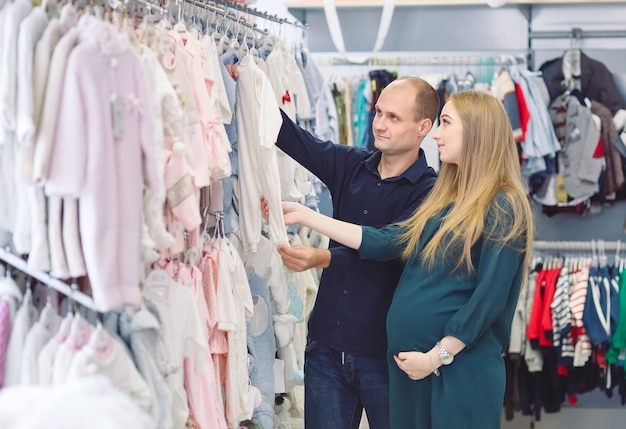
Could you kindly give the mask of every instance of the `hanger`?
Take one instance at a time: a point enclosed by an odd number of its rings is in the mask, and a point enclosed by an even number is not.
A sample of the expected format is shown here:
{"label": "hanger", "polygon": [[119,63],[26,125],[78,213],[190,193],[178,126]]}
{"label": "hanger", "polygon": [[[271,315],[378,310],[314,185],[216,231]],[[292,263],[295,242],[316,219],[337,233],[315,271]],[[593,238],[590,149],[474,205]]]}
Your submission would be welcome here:
{"label": "hanger", "polygon": [[40,313],[39,322],[44,328],[48,332],[56,332],[58,329],[60,323],[60,319],[55,309],[52,304],[50,294],[50,288],[48,288],[47,295],[46,303]]}
{"label": "hanger", "polygon": [[146,0],[146,12],[143,17],[142,24],[155,24],[163,19],[163,9],[159,7],[159,8],[155,7],[151,4],[149,0]]}
{"label": "hanger", "polygon": [[155,296],[160,299],[167,299],[172,279],[166,270],[159,268],[155,268],[150,271],[143,283],[143,291],[151,296]]}
{"label": "hanger", "polygon": [[183,18],[183,13],[184,3],[180,0],[176,0],[175,2],[177,6],[177,14],[178,16],[177,21],[173,28],[174,31],[178,33],[185,33],[187,32],[187,28]]}
{"label": "hanger", "polygon": [[113,344],[110,336],[103,326],[100,320],[98,320],[95,327],[92,331],[87,344],[91,349],[101,352],[107,351]]}
{"label": "hanger", "polygon": [[58,328],[54,337],[59,343],[63,342],[69,335],[73,319],[74,319],[74,314],[68,312],[65,317],[61,320]]}
{"label": "hanger", "polygon": [[77,349],[81,349],[89,340],[92,329],[91,325],[82,316],[79,312],[76,312],[73,317],[71,322],[68,336],[66,340],[71,342]]}
{"label": "hanger", "polygon": [[212,25],[215,19],[216,12],[208,8],[204,9],[206,15],[205,18],[204,26],[201,32],[203,36],[204,35],[209,35],[210,30],[212,29]]}
{"label": "hanger", "polygon": [[[210,35],[214,42],[217,48],[219,48],[221,37],[225,34],[219,31],[222,27],[223,21],[224,18],[223,15],[219,15],[218,19],[218,14],[214,11],[214,17],[210,25],[213,29]],[[207,25],[207,30],[209,27]]]}
{"label": "hanger", "polygon": [[256,46],[256,39],[254,33],[252,29],[248,29],[245,33],[242,47],[245,47],[248,55],[250,55],[256,58],[259,58],[259,52]]}
{"label": "hanger", "polygon": [[[72,315],[76,314],[76,309],[77,311],[76,304],[71,294],[67,297],[67,313]],[[72,282],[71,288],[74,289],[74,285]]]}
{"label": "hanger", "polygon": [[146,287],[151,287],[169,285],[171,278],[165,269],[157,268],[151,270],[144,282]]}
{"label": "hanger", "polygon": [[224,217],[222,212],[217,212],[215,213],[216,217],[216,223],[214,231],[214,241],[218,242],[225,238],[225,234]]}
{"label": "hanger", "polygon": [[219,40],[218,46],[221,50],[222,53],[227,51],[231,46],[232,41],[229,33],[231,25],[234,25],[231,17],[225,15],[221,21],[222,25],[224,18],[228,18],[226,27]]}
{"label": "hanger", "polygon": [[598,257],[596,253],[596,242],[595,240],[591,240],[591,250],[592,252],[591,263],[593,267],[596,267],[598,263]]}
{"label": "hanger", "polygon": [[[201,9],[200,11],[196,3],[190,5],[190,8],[195,8],[195,12],[191,13],[191,19],[190,17],[191,22],[187,29],[195,34],[199,40],[201,34],[202,35],[207,24],[205,18],[205,24],[204,28],[200,17]],[[207,20],[208,18],[208,9],[204,9],[207,13]]]}
{"label": "hanger", "polygon": [[242,25],[240,23],[243,19],[245,22],[245,18],[243,16],[239,15],[235,23],[234,34],[233,40],[231,42],[230,47],[232,50],[235,56],[239,57],[240,55],[240,48],[239,37]]}
{"label": "hanger", "polygon": [[580,84],[581,85],[580,79],[581,75],[581,55],[580,44],[582,36],[582,29],[578,28],[572,28],[570,35],[570,47],[565,52],[563,56],[563,71],[564,79],[563,83],[568,93],[576,89],[581,90]]}
{"label": "hanger", "polygon": [[601,239],[596,242],[597,243],[598,263],[598,268],[602,268],[606,266],[606,256],[604,250],[604,240]]}

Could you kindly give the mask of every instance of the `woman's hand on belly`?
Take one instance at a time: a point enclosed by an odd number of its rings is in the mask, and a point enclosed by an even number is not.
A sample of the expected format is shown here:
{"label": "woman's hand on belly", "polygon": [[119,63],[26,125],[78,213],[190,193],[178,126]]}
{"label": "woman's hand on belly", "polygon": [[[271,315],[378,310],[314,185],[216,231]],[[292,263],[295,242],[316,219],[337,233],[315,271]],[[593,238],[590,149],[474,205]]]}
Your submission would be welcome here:
{"label": "woman's hand on belly", "polygon": [[415,351],[407,351],[405,352],[401,352],[393,356],[398,368],[402,370],[412,380],[420,380],[425,378],[434,373],[437,369],[438,358],[436,361],[432,356],[429,355],[430,352],[426,353]]}

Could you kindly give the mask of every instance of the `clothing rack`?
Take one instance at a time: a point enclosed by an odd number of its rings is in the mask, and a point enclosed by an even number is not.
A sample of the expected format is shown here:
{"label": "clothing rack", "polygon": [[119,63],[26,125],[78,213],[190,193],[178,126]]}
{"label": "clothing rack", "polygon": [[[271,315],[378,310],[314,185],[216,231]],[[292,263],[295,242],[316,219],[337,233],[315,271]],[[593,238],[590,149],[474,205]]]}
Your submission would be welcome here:
{"label": "clothing rack", "polygon": [[95,305],[93,299],[89,296],[58,279],[52,277],[46,273],[41,271],[29,269],[25,261],[12,253],[0,248],[0,260],[1,260],[43,283],[48,286],[62,293],[71,299],[92,310],[96,311]]}

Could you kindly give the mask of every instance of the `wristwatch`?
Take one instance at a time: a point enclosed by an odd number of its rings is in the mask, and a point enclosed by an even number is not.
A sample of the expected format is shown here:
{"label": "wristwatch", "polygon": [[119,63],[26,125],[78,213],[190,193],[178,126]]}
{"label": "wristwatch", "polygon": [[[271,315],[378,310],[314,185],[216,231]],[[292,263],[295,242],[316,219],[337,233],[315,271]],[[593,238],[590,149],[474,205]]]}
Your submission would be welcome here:
{"label": "wristwatch", "polygon": [[450,354],[440,342],[436,342],[436,348],[442,365],[448,365],[452,363],[454,359],[454,355]]}

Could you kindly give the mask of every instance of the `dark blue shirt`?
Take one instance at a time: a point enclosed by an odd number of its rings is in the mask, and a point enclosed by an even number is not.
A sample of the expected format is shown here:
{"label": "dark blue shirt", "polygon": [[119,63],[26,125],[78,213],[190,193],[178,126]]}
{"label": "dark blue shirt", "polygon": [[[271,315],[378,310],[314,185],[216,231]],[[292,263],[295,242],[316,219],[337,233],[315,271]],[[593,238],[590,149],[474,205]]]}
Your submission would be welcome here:
{"label": "dark blue shirt", "polygon": [[[361,225],[382,226],[407,218],[424,199],[436,179],[436,172],[427,165],[424,154],[421,149],[419,159],[400,176],[385,179],[381,179],[377,169],[382,153],[320,140],[296,125],[281,110],[283,122],[277,143],[278,147],[320,179],[328,188],[332,197],[333,217],[345,221]],[[387,345],[386,330],[386,316],[394,291],[402,270],[401,262],[360,261],[357,252],[331,241],[329,247],[331,254],[331,265],[323,271],[314,308],[311,313],[308,326],[309,338],[327,346],[346,352],[367,356],[385,357]]]}

